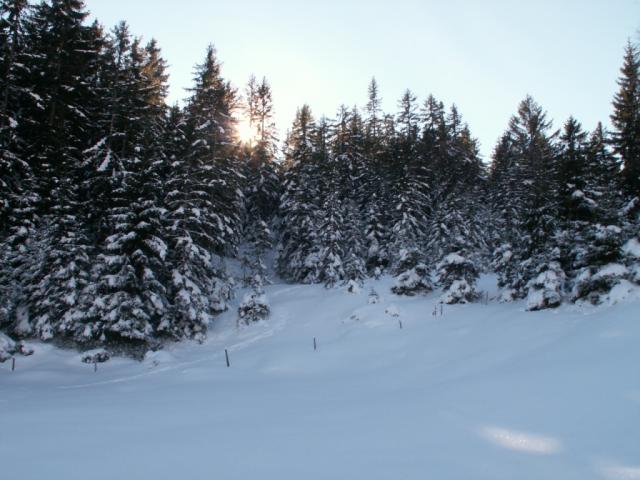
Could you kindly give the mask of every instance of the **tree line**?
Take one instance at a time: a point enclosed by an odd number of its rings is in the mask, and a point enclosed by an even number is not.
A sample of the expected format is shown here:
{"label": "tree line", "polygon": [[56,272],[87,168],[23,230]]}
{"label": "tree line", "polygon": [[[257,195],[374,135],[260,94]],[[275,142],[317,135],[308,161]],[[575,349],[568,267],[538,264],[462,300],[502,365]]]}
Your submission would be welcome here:
{"label": "tree line", "polygon": [[[202,340],[213,317],[226,309],[237,283],[226,267],[230,259],[239,260],[247,273],[242,279],[253,291],[240,312],[265,311],[263,286],[270,281],[268,263],[274,252],[276,273],[287,281],[357,288],[367,276],[394,275],[394,293],[411,295],[443,287],[443,302],[469,302],[478,299],[476,280],[481,271],[496,271],[505,300],[526,298],[529,309],[555,307],[565,300],[598,303],[613,289],[640,282],[638,214],[640,205],[640,54],[631,42],[627,46],[612,115],[613,133],[599,125],[589,133],[572,117],[556,132],[542,107],[530,96],[524,99],[495,148],[490,166],[481,161],[477,142],[455,105],[447,107],[431,95],[421,102],[411,91],[404,92],[395,114],[383,113],[378,83],[372,79],[365,107],[340,106],[334,119],[314,118],[309,106],[301,106],[281,148],[277,138],[272,93],[267,80],[252,78],[241,92],[223,77],[217,51],[211,45],[194,71],[193,84],[182,106],[168,106],[166,62],[156,41],[143,42],[122,22],[108,32],[97,21],[89,25],[82,0],[48,0],[33,5],[26,0],[0,0],[0,328],[11,335],[87,345],[114,344],[145,348],[158,342],[188,338]],[[240,116],[247,116],[255,136],[250,144],[237,139],[236,124]]]}

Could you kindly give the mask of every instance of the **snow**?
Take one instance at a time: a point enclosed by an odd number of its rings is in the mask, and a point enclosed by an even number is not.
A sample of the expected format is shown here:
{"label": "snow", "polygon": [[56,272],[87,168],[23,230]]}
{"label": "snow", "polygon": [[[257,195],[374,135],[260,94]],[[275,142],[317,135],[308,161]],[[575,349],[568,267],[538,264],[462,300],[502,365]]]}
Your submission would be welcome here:
{"label": "snow", "polygon": [[636,258],[640,259],[640,241],[636,238],[632,238],[624,245],[622,249],[625,254]]}
{"label": "snow", "polygon": [[[80,354],[34,342],[35,355],[17,358],[15,372],[10,372],[10,362],[0,363],[0,460],[3,478],[86,480],[134,478],[139,480],[173,478],[242,480],[251,479],[399,479],[496,480],[519,479],[608,480],[640,479],[638,433],[640,429],[639,324],[640,297],[637,293],[600,306],[565,304],[554,310],[525,313],[525,302],[453,305],[445,308],[442,316],[431,315],[442,292],[409,297],[390,294],[393,278],[383,277],[379,281],[367,280],[360,295],[316,285],[272,285],[264,288],[272,310],[268,320],[236,328],[238,296],[228,311],[217,318],[205,343],[184,342],[147,355],[142,363],[116,356],[97,367],[81,363]],[[481,276],[477,287],[496,298],[495,277]],[[367,303],[370,289],[380,292],[379,303]],[[397,319],[384,313],[389,309],[402,312],[402,330]],[[224,349],[228,349],[231,367],[226,367]]]}
{"label": "snow", "polygon": [[593,275],[593,279],[597,279],[609,277],[622,277],[628,274],[628,270],[625,266],[620,264],[613,263],[604,266],[599,269],[597,273]]}
{"label": "snow", "polygon": [[15,342],[4,334],[0,333],[0,362],[3,362],[11,358],[16,350],[17,346]]}
{"label": "snow", "polygon": [[464,264],[468,262],[468,260],[456,253],[452,253],[445,256],[437,268],[440,268],[445,265],[450,264]]}

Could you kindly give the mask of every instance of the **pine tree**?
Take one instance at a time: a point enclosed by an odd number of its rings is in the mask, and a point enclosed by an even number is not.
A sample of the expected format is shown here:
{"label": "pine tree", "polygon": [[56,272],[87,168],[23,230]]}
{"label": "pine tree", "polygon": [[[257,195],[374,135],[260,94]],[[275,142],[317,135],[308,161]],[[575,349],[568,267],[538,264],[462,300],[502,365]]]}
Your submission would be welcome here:
{"label": "pine tree", "polygon": [[0,79],[0,238],[16,220],[15,213],[23,202],[27,191],[31,189],[32,175],[28,164],[23,157],[23,140],[18,128],[23,119],[20,111],[23,103],[28,101],[22,78],[26,67],[23,62],[25,35],[25,17],[28,11],[28,4],[26,0],[2,0],[0,4],[0,69],[2,73]]}
{"label": "pine tree", "polygon": [[463,250],[447,254],[437,265],[437,279],[438,283],[443,289],[442,302],[447,304],[466,303],[475,301],[480,297],[476,289],[476,281],[479,275],[476,266],[465,256]]}
{"label": "pine tree", "polygon": [[611,117],[614,128],[613,141],[616,153],[621,157],[624,167],[623,174],[628,192],[632,195],[638,195],[640,191],[640,55],[637,48],[629,41],[625,51],[623,67],[621,69],[621,75],[618,81],[619,90],[613,101],[614,112]]}
{"label": "pine tree", "polygon": [[244,197],[245,201],[244,237],[249,244],[249,249],[247,263],[251,273],[249,282],[257,293],[261,293],[263,285],[268,282],[267,269],[265,262],[265,254],[273,248],[273,236],[271,226],[275,218],[281,193],[279,171],[275,158],[277,147],[276,130],[274,120],[274,109],[271,88],[265,77],[258,85],[253,75],[247,86],[247,104],[246,113],[257,132],[255,146],[248,146]]}
{"label": "pine tree", "polygon": [[[365,258],[365,266],[368,273],[378,276],[389,267],[391,261],[389,247],[391,235],[390,214],[392,201],[390,184],[388,176],[389,154],[386,143],[388,131],[396,129],[385,125],[385,121],[381,108],[381,99],[377,82],[373,77],[368,88],[368,100],[365,110],[366,116],[364,120],[364,140],[362,150],[362,160],[360,164],[358,197],[357,201],[364,218],[363,222]],[[387,121],[393,123],[390,117]]]}
{"label": "pine tree", "polygon": [[367,115],[366,122],[366,131],[365,131],[368,148],[369,153],[375,153],[379,145],[380,136],[382,135],[381,106],[382,99],[379,94],[379,88],[375,77],[371,79],[368,88],[368,99],[365,110]]}
{"label": "pine tree", "polygon": [[[529,289],[529,282],[548,269],[557,272],[556,263],[560,256],[558,245],[559,191],[557,169],[557,154],[554,142],[554,135],[549,133],[551,125],[541,107],[531,97],[527,97],[521,102],[517,114],[511,119],[507,136],[503,138],[500,152],[501,158],[494,158],[494,171],[498,168],[497,161],[503,162],[501,169],[502,180],[516,188],[510,194],[518,206],[514,216],[509,213],[512,233],[507,233],[508,238],[514,238],[510,246],[504,245],[500,247],[494,261],[500,276],[500,283],[508,287],[505,298],[514,297],[524,297]],[[546,302],[550,307],[553,302]]]}
{"label": "pine tree", "polygon": [[100,31],[83,23],[87,15],[83,2],[70,0],[39,4],[27,28],[29,43],[28,48],[33,64],[26,81],[31,84],[31,95],[39,102],[26,112],[31,121],[25,125],[23,134],[30,137],[28,160],[38,179],[35,187],[41,198],[39,209],[42,216],[38,226],[38,236],[47,235],[46,247],[42,254],[25,256],[33,263],[17,269],[25,276],[19,279],[24,291],[24,320],[20,329],[45,340],[63,332],[63,318],[76,304],[89,279],[91,241],[81,216],[82,207],[80,166],[83,151],[89,144],[89,132],[93,131],[95,120],[92,116],[97,100],[92,87],[97,76],[101,44]]}
{"label": "pine tree", "polygon": [[406,270],[411,269],[422,259],[421,248],[425,227],[425,218],[429,202],[426,172],[417,160],[418,120],[416,98],[410,91],[406,91],[400,102],[400,112],[397,119],[398,133],[394,147],[395,158],[393,158],[390,172],[394,189],[393,194],[393,267],[394,273],[399,274]]}
{"label": "pine tree", "polygon": [[288,135],[285,148],[285,155],[283,193],[280,206],[281,219],[280,243],[278,247],[277,267],[279,274],[285,278],[302,283],[314,283],[319,281],[318,265],[320,252],[318,250],[319,192],[318,139],[317,128],[309,107],[305,105],[298,110],[291,130]]}
{"label": "pine tree", "polygon": [[171,320],[160,325],[160,329],[173,336],[202,339],[212,316],[226,309],[229,287],[221,261],[222,255],[236,252],[239,226],[239,174],[232,139],[232,116],[235,105],[235,91],[223,80],[215,49],[210,45],[203,63],[196,68],[195,84],[186,109],[184,126],[186,149],[185,156],[172,162],[172,173],[167,185],[166,204],[171,225],[169,233],[171,279],[168,290],[169,301],[172,305]]}

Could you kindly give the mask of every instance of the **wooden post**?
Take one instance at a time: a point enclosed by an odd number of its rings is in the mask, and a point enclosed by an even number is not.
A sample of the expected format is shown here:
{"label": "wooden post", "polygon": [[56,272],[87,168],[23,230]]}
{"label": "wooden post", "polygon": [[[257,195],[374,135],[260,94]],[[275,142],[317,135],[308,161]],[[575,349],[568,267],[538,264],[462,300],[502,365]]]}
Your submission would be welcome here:
{"label": "wooden post", "polygon": [[437,315],[437,306],[438,305],[434,306],[433,316],[436,317]]}
{"label": "wooden post", "polygon": [[230,366],[230,363],[228,351],[229,350],[225,349],[225,353],[226,363],[227,368],[231,367]]}
{"label": "wooden post", "polygon": [[443,316],[443,304],[440,304],[440,316]]}
{"label": "wooden post", "polygon": [[317,341],[315,336],[313,339],[314,352],[315,351],[317,351]]}
{"label": "wooden post", "polygon": [[15,367],[16,363],[15,357],[12,357],[12,366],[11,370],[12,372],[15,371]]}
{"label": "wooden post", "polygon": [[97,362],[94,362],[94,372],[97,372]]}
{"label": "wooden post", "polygon": [[399,325],[400,329],[403,329],[403,325],[401,320],[399,320]]}

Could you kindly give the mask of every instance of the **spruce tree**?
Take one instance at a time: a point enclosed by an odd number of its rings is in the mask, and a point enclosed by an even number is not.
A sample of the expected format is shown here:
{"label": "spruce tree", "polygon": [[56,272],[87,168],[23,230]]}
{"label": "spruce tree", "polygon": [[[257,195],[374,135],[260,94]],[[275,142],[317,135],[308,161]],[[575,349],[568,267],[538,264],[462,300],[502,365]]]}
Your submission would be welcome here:
{"label": "spruce tree", "polygon": [[170,223],[169,234],[171,279],[168,289],[168,297],[172,307],[169,321],[161,324],[161,330],[179,338],[184,337],[202,339],[212,316],[226,309],[229,288],[222,262],[222,255],[236,252],[239,226],[239,178],[232,138],[232,114],[235,107],[235,92],[222,77],[215,50],[211,45],[207,51],[204,62],[196,67],[194,87],[186,108],[184,130],[186,150],[185,156],[172,162],[172,171],[167,186],[166,204]]}
{"label": "spruce tree", "polygon": [[621,71],[621,75],[618,81],[619,89],[613,100],[614,111],[610,119],[614,127],[613,138],[613,143],[616,153],[621,157],[624,169],[623,174],[626,188],[629,194],[634,195],[640,194],[640,55],[636,46],[629,41],[625,50],[624,61]]}
{"label": "spruce tree", "polygon": [[285,147],[285,153],[283,193],[280,206],[281,219],[280,242],[278,248],[277,268],[280,275],[291,280],[304,283],[314,283],[319,281],[318,266],[319,259],[318,238],[320,172],[318,162],[318,137],[316,125],[309,107],[305,105],[298,110],[291,130],[288,135]]}

